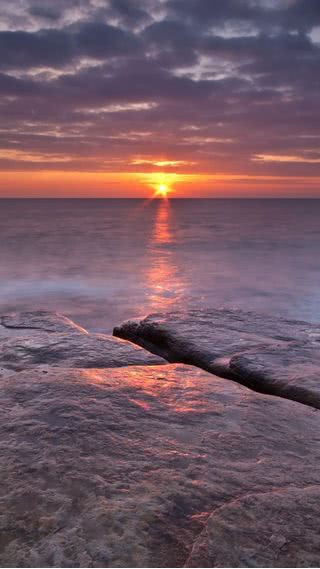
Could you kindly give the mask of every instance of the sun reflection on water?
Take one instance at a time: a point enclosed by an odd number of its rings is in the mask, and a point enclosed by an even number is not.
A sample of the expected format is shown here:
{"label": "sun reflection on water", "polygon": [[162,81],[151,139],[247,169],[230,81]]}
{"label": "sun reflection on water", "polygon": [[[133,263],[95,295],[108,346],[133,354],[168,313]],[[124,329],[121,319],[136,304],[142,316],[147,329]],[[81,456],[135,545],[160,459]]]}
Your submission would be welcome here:
{"label": "sun reflection on water", "polygon": [[150,267],[146,275],[146,282],[149,300],[149,307],[151,311],[165,311],[178,304],[183,295],[185,287],[181,274],[176,262],[174,248],[173,215],[169,200],[161,200],[157,206],[153,228],[149,248],[151,254]]}
{"label": "sun reflection on water", "polygon": [[170,208],[170,201],[161,201],[157,208],[153,229],[151,243],[154,244],[166,244],[172,242],[173,237],[170,226],[170,217],[171,213]]}

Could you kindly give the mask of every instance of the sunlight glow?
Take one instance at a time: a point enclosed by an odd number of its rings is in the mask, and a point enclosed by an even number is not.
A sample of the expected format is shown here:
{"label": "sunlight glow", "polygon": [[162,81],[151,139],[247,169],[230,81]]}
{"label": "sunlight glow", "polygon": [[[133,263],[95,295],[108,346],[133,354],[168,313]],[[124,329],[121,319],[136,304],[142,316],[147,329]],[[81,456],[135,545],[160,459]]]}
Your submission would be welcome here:
{"label": "sunlight glow", "polygon": [[197,173],[125,171],[80,171],[60,169],[29,170],[25,167],[18,171],[4,170],[0,172],[0,196],[9,198],[16,197],[95,197],[99,198],[138,197],[146,199],[154,198],[161,184],[165,184],[169,189],[168,200],[172,194],[175,198],[210,197],[257,197],[257,190],[260,197],[299,197],[303,186],[307,197],[319,197],[320,175],[307,176],[303,175],[288,176],[236,174],[228,174],[224,172],[210,173]]}
{"label": "sunlight glow", "polygon": [[180,177],[176,173],[158,172],[151,172],[151,173],[143,175],[142,183],[147,183],[153,190],[153,197],[167,199],[169,194],[174,192],[173,186],[174,182]]}
{"label": "sunlight glow", "polygon": [[166,184],[162,183],[160,183],[155,193],[155,196],[158,196],[163,198],[167,198],[170,191],[170,189]]}

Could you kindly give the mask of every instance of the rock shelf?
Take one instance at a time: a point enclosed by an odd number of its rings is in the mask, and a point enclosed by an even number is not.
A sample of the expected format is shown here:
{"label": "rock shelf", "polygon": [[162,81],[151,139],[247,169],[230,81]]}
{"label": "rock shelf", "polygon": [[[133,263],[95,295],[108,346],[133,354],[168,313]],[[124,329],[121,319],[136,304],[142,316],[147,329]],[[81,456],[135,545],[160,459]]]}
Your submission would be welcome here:
{"label": "rock shelf", "polygon": [[[283,323],[273,333],[271,319],[265,326],[263,343],[251,319],[244,336],[242,330],[243,315],[230,330],[229,352],[226,331],[217,348],[213,346],[214,335],[205,317],[201,343],[192,335],[192,358],[197,357],[197,366],[186,363],[167,363],[161,358],[184,359],[187,326],[180,328],[177,316],[151,316],[146,327],[157,328],[156,334],[143,341],[137,331],[146,324],[125,325],[120,330],[135,330],[135,340],[146,347],[149,341],[160,355],[154,355],[124,340],[90,333],[62,316],[44,312],[2,316],[0,330],[1,370],[0,470],[2,483],[0,497],[0,564],[4,567],[273,567],[320,566],[319,505],[320,417],[317,408],[287,398],[259,393],[239,383],[211,373],[216,364],[228,376],[254,365],[253,374],[272,357],[268,375],[277,378],[284,366],[284,354],[288,353],[290,373],[299,365],[296,377],[304,378],[302,371],[318,344],[317,327],[303,323]],[[292,362],[297,345],[300,351],[300,364]],[[245,346],[243,350],[235,350],[240,333]],[[317,369],[313,362],[313,382],[316,387]],[[173,333],[178,337],[173,356]]]}

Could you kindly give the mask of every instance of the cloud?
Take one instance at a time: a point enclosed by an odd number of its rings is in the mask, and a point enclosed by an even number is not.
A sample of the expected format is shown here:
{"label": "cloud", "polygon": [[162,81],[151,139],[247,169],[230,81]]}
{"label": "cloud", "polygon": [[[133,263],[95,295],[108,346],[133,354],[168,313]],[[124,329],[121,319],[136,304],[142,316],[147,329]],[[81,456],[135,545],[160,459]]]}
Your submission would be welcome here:
{"label": "cloud", "polygon": [[46,66],[55,68],[64,66],[82,58],[88,58],[104,60],[109,57],[125,55],[136,51],[139,43],[136,37],[128,32],[104,23],[94,22],[86,22],[79,25],[75,25],[62,29],[46,29],[35,32],[20,31],[0,31],[0,46],[1,56],[0,68],[10,70],[34,68]]}
{"label": "cloud", "polygon": [[268,162],[272,162],[299,163],[320,163],[320,157],[314,158],[306,156],[299,156],[291,155],[287,156],[285,155],[260,154],[253,156],[253,160]]}
{"label": "cloud", "polygon": [[105,2],[75,0],[13,0],[4,7],[0,35],[0,109],[1,115],[0,146],[5,155],[1,162],[2,167],[18,168],[29,157],[28,168],[35,169],[51,164],[56,167],[102,170],[116,167],[128,171],[138,165],[147,172],[153,166],[208,173],[223,172],[242,175],[297,175],[314,176],[318,163],[316,152],[320,125],[318,72],[320,61],[320,44],[315,40],[320,23],[320,2],[310,0],[225,0],[219,3],[208,0],[142,0],[138,4],[127,0],[112,0]]}
{"label": "cloud", "polygon": [[160,167],[167,167],[171,168],[172,167],[189,166],[193,166],[197,162],[182,160],[167,160],[163,159],[163,160],[136,158],[130,162],[134,165],[150,165]]}

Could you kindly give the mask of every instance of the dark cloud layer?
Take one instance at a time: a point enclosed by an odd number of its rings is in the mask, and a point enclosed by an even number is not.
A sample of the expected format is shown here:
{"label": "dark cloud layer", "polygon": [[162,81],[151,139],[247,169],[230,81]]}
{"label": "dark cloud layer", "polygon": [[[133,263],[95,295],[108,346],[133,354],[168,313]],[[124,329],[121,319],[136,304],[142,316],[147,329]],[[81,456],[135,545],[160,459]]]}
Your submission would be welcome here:
{"label": "dark cloud layer", "polygon": [[127,171],[154,167],[151,161],[172,160],[175,171],[220,172],[260,175],[315,176],[319,174],[320,14],[320,2],[316,0],[152,0],[90,0],[12,0],[3,4],[0,33],[0,166],[1,170],[54,168],[105,171]]}

